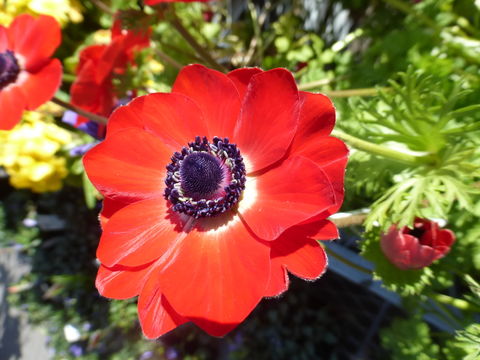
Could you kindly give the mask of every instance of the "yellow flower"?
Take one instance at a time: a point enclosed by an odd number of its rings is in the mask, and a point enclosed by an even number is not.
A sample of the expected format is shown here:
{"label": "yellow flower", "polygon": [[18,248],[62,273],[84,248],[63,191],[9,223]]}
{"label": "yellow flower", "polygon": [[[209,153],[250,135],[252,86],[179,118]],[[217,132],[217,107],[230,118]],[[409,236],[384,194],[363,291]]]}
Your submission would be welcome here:
{"label": "yellow flower", "polygon": [[35,192],[57,191],[61,188],[63,179],[67,176],[66,159],[58,155],[59,150],[65,145],[69,144],[72,140],[70,133],[54,124],[50,116],[36,112],[25,112],[24,121],[11,130],[0,132],[0,164],[10,176],[10,184],[17,188],[28,188]]}
{"label": "yellow flower", "polygon": [[62,26],[69,22],[77,23],[82,21],[83,17],[81,13],[82,8],[80,4],[77,0],[10,0],[6,1],[0,1],[0,25],[8,26],[18,14],[29,13],[34,15],[45,14],[53,16]]}

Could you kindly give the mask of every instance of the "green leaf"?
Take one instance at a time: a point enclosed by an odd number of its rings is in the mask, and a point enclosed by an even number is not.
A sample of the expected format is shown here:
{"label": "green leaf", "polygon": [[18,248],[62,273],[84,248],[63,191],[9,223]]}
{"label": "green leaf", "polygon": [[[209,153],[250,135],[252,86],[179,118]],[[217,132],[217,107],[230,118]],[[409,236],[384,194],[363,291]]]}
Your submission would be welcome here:
{"label": "green leaf", "polygon": [[97,201],[97,197],[98,193],[88,178],[88,177],[85,172],[83,172],[82,179],[83,188],[84,192],[85,203],[89,209],[93,209],[96,205]]}

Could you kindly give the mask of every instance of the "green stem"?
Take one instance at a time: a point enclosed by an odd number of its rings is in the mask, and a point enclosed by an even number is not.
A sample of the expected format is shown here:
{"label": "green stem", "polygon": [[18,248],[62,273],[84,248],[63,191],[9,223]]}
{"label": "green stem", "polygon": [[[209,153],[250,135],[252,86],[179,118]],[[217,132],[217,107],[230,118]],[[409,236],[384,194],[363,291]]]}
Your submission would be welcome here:
{"label": "green stem", "polygon": [[385,2],[406,14],[411,15],[415,17],[428,26],[437,32],[440,32],[441,30],[435,22],[428,17],[420,13],[413,8],[410,4],[405,2],[401,0],[384,0]]}
{"label": "green stem", "polygon": [[317,88],[322,86],[327,85],[335,81],[337,79],[323,79],[315,81],[314,81],[298,85],[298,89],[304,91]]}
{"label": "green stem", "polygon": [[158,49],[154,49],[154,50],[156,54],[160,59],[176,68],[176,69],[180,70],[184,67],[182,65],[162,51]]}
{"label": "green stem", "polygon": [[60,99],[56,97],[53,97],[50,101],[69,110],[73,111],[80,115],[88,118],[91,120],[100,124],[107,124],[108,119],[105,117],[101,116],[91,113],[71,104]]}
{"label": "green stem", "polygon": [[175,13],[173,7],[169,19],[170,22],[173,26],[178,32],[197,53],[202,59],[215,69],[223,72],[227,72],[227,69],[216,61],[209,53],[208,51],[203,48],[184,26],[178,18]]}
{"label": "green stem", "polygon": [[466,134],[473,131],[477,131],[480,130],[480,122],[476,123],[475,123],[460,127],[447,130],[446,129],[443,133],[448,135],[459,134]]}
{"label": "green stem", "polygon": [[423,155],[421,156],[408,154],[398,151],[376,144],[357,138],[351,135],[347,134],[342,131],[338,130],[333,130],[332,135],[346,142],[346,143],[359,150],[394,160],[411,165],[419,165],[427,163],[431,160],[429,155]]}
{"label": "green stem", "polygon": [[430,295],[434,300],[440,303],[447,305],[453,306],[463,311],[478,312],[476,313],[480,312],[480,307],[465,300],[456,298],[443,294],[433,293],[435,294]]}
{"label": "green stem", "polygon": [[324,94],[330,97],[335,97],[340,98],[340,97],[365,96],[373,96],[377,95],[380,91],[387,91],[391,89],[389,88],[362,88],[358,89],[336,90],[327,91],[323,91]]}
{"label": "green stem", "polygon": [[62,76],[62,80],[65,82],[73,83],[76,79],[76,76],[72,74],[64,73]]}
{"label": "green stem", "polygon": [[367,216],[367,214],[352,214],[348,216],[340,218],[330,218],[329,220],[333,222],[338,228],[342,228],[349,227],[357,225],[362,225],[364,222]]}

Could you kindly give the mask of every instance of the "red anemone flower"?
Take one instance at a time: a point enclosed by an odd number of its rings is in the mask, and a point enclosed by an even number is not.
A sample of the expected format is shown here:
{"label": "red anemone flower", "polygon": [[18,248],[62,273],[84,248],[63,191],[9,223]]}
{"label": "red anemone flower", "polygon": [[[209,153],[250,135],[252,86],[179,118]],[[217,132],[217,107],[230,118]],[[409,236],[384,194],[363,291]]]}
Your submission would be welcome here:
{"label": "red anemone flower", "polygon": [[61,33],[59,24],[53,17],[43,15],[35,18],[25,13],[16,17],[8,28],[0,25],[0,130],[11,130],[20,120],[24,110],[34,110],[38,107],[52,98],[60,85],[62,76],[62,67],[59,60],[50,58],[61,41]]}
{"label": "red anemone flower", "polygon": [[85,154],[84,163],[88,176],[105,198],[101,218],[103,232],[96,254],[101,263],[96,282],[99,292],[106,297],[124,299],[139,295],[138,312],[144,334],[149,338],[155,338],[189,320],[214,336],[222,336],[243,321],[263,297],[278,295],[289,287],[287,270],[301,278],[316,279],[324,272],[327,260],[323,248],[313,239],[333,239],[338,235],[335,225],[325,218],[339,209],[343,200],[343,179],[348,152],[344,142],[329,136],[336,120],[333,105],[325,95],[299,92],[291,73],[284,69],[265,71],[254,68],[238,69],[226,75],[199,65],[189,65],[180,72],[171,93],[157,93],[140,97],[117,109],[109,119],[106,140]]}
{"label": "red anemone flower", "polygon": [[[119,100],[114,88],[113,77],[124,74],[128,64],[135,65],[134,56],[135,52],[149,46],[149,30],[143,30],[135,31],[122,29],[119,19],[113,24],[111,43],[107,45],[92,45],[87,47],[81,51],[79,62],[77,69],[77,77],[71,88],[71,103],[97,115],[109,116],[115,107]],[[89,121],[86,117],[78,116],[75,126],[79,126]]]}
{"label": "red anemone flower", "polygon": [[440,229],[436,222],[425,219],[415,218],[413,229],[405,226],[399,229],[393,224],[388,233],[381,236],[381,248],[386,257],[397,267],[402,270],[415,269],[419,269],[429,266],[434,261],[443,257],[449,252],[451,247],[455,240],[455,235],[451,230],[445,229]]}

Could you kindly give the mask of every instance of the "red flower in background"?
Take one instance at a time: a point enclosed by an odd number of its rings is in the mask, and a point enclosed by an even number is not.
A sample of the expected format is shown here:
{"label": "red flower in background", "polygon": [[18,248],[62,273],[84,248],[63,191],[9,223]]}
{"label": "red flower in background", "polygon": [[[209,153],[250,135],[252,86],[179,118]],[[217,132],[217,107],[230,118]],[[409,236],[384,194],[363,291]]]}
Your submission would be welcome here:
{"label": "red flower in background", "polygon": [[395,266],[403,270],[414,269],[419,269],[430,265],[434,261],[441,258],[447,254],[455,240],[455,235],[451,230],[445,229],[440,229],[436,222],[425,219],[420,219],[415,219],[413,230],[406,226],[398,229],[393,225],[387,234],[382,235],[380,244],[384,254]]}
{"label": "red flower in background", "polygon": [[43,15],[36,18],[25,14],[16,17],[8,28],[0,25],[0,130],[11,130],[20,120],[24,110],[33,110],[52,98],[60,85],[62,76],[62,67],[59,60],[50,58],[61,41],[61,35],[60,26],[53,17]]}
{"label": "red flower in background", "polygon": [[344,142],[329,136],[336,120],[333,105],[326,96],[298,91],[291,73],[285,70],[238,69],[226,75],[199,65],[190,65],[180,71],[171,93],[160,93],[143,96],[116,110],[109,119],[106,140],[88,152],[83,160],[88,176],[105,198],[101,217],[103,232],[97,252],[101,264],[96,281],[97,289],[106,297],[124,299],[139,295],[138,312],[144,334],[149,338],[155,338],[190,320],[212,335],[222,336],[243,321],[263,297],[277,295],[288,288],[287,270],[301,278],[315,279],[325,271],[326,257],[323,248],[313,239],[333,239],[338,235],[335,225],[325,218],[339,209],[343,200],[343,179],[348,152]]}
{"label": "red flower in background", "polygon": [[[135,52],[149,46],[149,30],[143,31],[142,30],[136,31],[122,29],[119,19],[114,24],[112,31],[111,43],[107,45],[95,45],[89,46],[81,51],[79,63],[76,71],[77,77],[71,88],[71,103],[83,109],[98,115],[109,116],[117,104],[119,100],[114,88],[112,81],[114,77],[125,73],[128,64],[135,65],[134,56]],[[86,117],[78,116],[75,126],[79,126],[89,121]]]}

